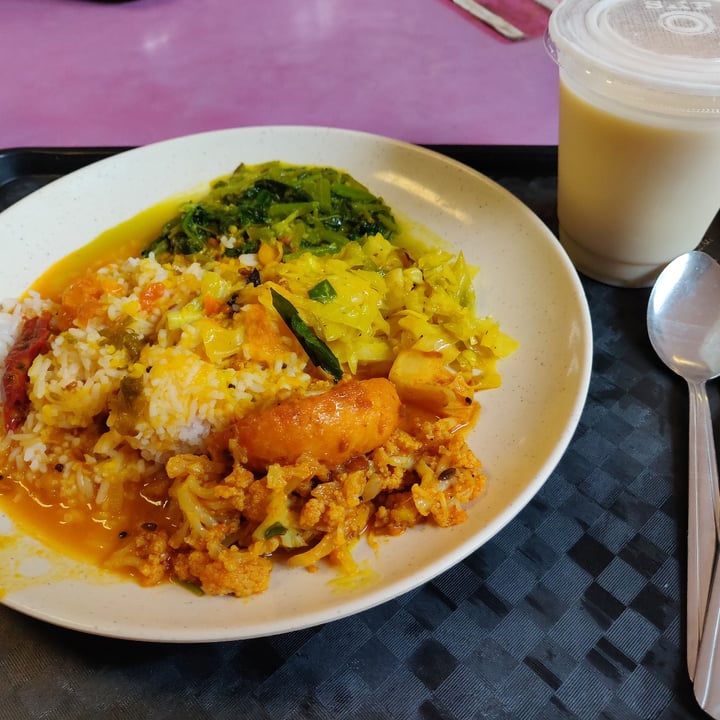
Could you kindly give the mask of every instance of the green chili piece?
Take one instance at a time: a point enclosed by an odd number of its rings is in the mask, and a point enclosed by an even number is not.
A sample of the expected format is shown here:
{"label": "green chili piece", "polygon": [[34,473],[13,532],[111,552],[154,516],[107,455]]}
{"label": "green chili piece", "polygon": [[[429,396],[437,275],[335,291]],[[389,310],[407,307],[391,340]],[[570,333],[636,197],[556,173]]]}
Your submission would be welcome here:
{"label": "green chili piece", "polygon": [[194,594],[198,596],[204,596],[205,594],[204,590],[198,585],[194,583],[181,579],[176,576],[172,576],[172,582]]}
{"label": "green chili piece", "polygon": [[308,291],[308,296],[313,300],[326,304],[337,298],[337,293],[331,283],[326,279],[324,279],[317,284]]}

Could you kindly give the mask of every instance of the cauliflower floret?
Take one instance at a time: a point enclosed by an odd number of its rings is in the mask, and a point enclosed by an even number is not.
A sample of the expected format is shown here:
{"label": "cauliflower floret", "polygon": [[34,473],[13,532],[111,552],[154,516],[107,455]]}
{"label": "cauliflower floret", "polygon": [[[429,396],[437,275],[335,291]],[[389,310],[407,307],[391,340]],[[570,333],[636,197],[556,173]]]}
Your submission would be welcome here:
{"label": "cauliflower floret", "polygon": [[163,531],[143,530],[134,535],[129,535],[126,541],[119,549],[115,551],[105,563],[105,567],[111,570],[131,574],[141,585],[150,586],[163,582],[167,577],[167,566],[171,550],[168,545],[168,535]]}
{"label": "cauliflower floret", "polygon": [[183,581],[199,585],[205,593],[212,595],[234,595],[238,597],[246,597],[265,591],[269,584],[272,562],[269,558],[261,557],[233,546],[220,551],[213,560],[204,552],[196,550],[176,557],[173,566],[176,577]]}

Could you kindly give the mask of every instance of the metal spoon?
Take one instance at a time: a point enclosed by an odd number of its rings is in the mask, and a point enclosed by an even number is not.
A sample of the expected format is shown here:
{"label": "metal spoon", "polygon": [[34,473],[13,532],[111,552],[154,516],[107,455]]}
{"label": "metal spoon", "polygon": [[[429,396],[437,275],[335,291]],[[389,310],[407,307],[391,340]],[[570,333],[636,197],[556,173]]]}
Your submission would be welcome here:
{"label": "metal spoon", "polygon": [[[651,292],[647,314],[648,333],[654,349],[667,366],[688,382],[690,400],[689,433],[688,576],[687,581],[687,664],[690,677],[695,679],[699,645],[705,620],[718,536],[720,536],[720,496],[718,492],[718,475],[712,425],[705,383],[720,374],[720,265],[704,252],[692,251],[677,258],[662,271]],[[709,670],[708,655],[702,668],[706,676]]]}

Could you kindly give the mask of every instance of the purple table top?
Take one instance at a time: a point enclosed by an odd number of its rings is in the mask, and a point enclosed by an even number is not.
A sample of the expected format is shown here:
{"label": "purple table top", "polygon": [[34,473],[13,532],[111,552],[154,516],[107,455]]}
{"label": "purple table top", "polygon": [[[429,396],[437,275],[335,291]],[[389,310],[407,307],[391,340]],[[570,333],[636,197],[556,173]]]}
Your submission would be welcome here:
{"label": "purple table top", "polygon": [[[235,126],[294,124],[333,126],[367,131],[418,143],[499,144],[555,144],[557,140],[557,70],[538,37],[513,43],[504,40],[448,0],[365,0],[361,4],[328,0],[263,0],[257,3],[234,0],[135,0],[119,4],[76,0],[2,0],[0,63],[2,69],[0,147],[116,145],[143,144],[184,134]],[[532,0],[522,0],[538,12]]]}

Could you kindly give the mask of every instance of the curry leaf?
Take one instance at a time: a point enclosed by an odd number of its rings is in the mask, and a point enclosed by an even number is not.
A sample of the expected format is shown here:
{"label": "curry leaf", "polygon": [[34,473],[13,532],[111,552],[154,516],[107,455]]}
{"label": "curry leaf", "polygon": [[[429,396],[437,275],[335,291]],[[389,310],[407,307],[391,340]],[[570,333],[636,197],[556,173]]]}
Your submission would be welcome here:
{"label": "curry leaf", "polygon": [[296,309],[289,300],[271,288],[273,305],[280,316],[296,337],[312,362],[333,377],[336,382],[342,378],[343,372],[338,360],[332,351],[300,317]]}

